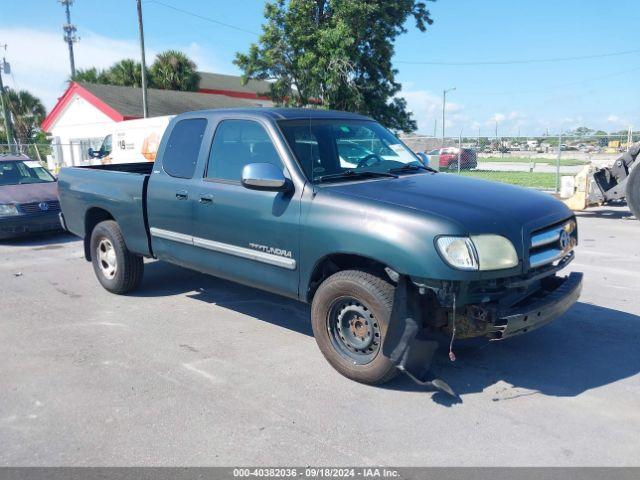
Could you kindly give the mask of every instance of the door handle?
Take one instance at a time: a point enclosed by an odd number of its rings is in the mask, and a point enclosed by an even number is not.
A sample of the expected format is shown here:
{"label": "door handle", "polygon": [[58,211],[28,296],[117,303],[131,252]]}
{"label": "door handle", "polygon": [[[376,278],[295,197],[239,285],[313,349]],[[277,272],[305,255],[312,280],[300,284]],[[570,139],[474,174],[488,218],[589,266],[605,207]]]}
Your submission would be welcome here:
{"label": "door handle", "polygon": [[188,199],[188,192],[185,190],[179,190],[181,191],[177,191],[175,195],[178,200],[184,200]]}
{"label": "door handle", "polygon": [[213,195],[209,194],[201,194],[200,197],[199,202],[204,204],[213,203]]}

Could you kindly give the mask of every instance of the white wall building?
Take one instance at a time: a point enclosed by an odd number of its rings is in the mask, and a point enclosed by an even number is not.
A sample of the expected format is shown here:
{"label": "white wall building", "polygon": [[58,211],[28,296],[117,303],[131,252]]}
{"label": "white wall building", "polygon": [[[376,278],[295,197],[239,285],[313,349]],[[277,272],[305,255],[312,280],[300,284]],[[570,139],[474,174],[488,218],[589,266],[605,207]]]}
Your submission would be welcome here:
{"label": "white wall building", "polygon": [[[98,149],[104,137],[113,131],[114,123],[135,119],[142,118],[142,92],[140,88],[95,84],[80,82],[71,82],[68,88],[43,122],[41,128],[52,136],[53,154],[49,160],[49,168],[55,171],[61,166],[83,165],[89,163],[88,148]],[[173,115],[188,111],[217,108],[270,106],[271,102],[258,92],[251,92],[248,86],[241,86],[239,77],[208,74],[206,88],[198,92],[188,92],[153,89],[148,89],[148,108],[150,117]],[[268,88],[267,82],[258,82],[250,86],[255,90]],[[216,79],[221,79],[221,89],[214,89]],[[231,89],[237,84],[237,92]]]}

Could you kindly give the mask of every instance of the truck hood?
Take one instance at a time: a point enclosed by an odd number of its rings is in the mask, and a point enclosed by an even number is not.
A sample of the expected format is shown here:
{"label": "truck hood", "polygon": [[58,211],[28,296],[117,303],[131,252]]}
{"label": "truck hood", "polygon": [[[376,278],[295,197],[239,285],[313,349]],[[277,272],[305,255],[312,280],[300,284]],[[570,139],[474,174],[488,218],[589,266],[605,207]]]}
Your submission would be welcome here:
{"label": "truck hood", "polygon": [[27,184],[0,186],[0,204],[19,203],[28,203],[57,200],[58,199],[57,188],[57,182],[45,182],[47,183]]}
{"label": "truck hood", "polygon": [[498,233],[513,239],[522,239],[521,235],[570,217],[572,213],[565,205],[548,194],[531,189],[444,173],[436,174],[415,174],[405,175],[395,179],[379,179],[326,185],[334,192],[416,210],[427,215],[437,215],[458,224],[468,234],[490,233]]}

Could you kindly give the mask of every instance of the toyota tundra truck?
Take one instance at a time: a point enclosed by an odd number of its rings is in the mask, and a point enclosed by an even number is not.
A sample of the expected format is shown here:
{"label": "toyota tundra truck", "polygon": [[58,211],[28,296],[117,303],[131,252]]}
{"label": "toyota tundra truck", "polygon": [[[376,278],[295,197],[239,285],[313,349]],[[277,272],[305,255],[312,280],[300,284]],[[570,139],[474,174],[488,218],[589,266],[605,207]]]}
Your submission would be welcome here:
{"label": "toyota tundra truck", "polygon": [[501,340],[531,331],[560,316],[579,299],[582,273],[559,274],[573,260],[578,238],[577,220],[568,208],[548,194],[513,186],[432,171],[392,133],[366,116],[328,110],[260,108],[197,111],[174,116],[163,135],[155,162],[63,168],[58,178],[63,227],[84,239],[84,254],[105,290],[123,295],[141,286],[145,258],[165,261],[311,304],[312,328],[320,350],[335,369],[350,379],[369,384],[383,383],[402,370],[418,382],[429,383],[427,368],[440,336],[445,339],[452,361],[454,340],[477,337]]}

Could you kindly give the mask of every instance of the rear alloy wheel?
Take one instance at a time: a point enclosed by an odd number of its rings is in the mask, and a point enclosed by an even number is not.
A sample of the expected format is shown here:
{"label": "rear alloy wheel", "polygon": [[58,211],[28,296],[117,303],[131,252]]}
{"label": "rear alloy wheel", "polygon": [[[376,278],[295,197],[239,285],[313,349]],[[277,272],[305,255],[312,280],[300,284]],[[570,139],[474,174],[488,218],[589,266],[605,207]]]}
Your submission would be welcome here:
{"label": "rear alloy wheel", "polygon": [[98,244],[96,251],[99,265],[103,275],[108,279],[113,279],[117,271],[117,262],[115,250],[110,240],[106,238],[102,238]]}
{"label": "rear alloy wheel", "polygon": [[387,281],[369,273],[355,270],[348,270],[336,273],[325,280],[319,287],[314,296],[312,304],[312,325],[316,341],[324,356],[337,371],[348,378],[362,383],[373,384],[384,383],[396,375],[397,371],[395,366],[382,352],[382,346],[391,314],[395,287]]}

